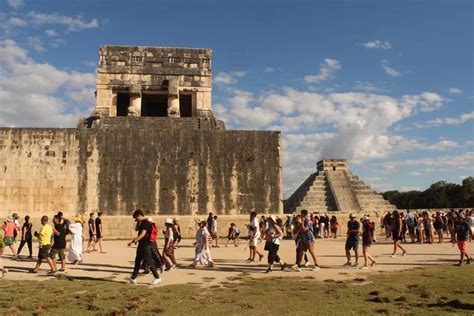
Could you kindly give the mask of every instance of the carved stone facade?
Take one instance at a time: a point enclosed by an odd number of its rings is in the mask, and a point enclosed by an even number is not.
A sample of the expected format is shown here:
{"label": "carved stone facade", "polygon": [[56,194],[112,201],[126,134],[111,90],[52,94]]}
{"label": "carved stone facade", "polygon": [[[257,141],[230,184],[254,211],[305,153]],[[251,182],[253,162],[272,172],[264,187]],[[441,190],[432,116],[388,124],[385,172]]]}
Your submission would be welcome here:
{"label": "carved stone facade", "polygon": [[212,51],[207,49],[146,47],[136,46],[101,46],[100,51],[99,64],[97,76],[97,96],[96,113],[102,117],[107,116],[132,116],[137,117],[144,116],[167,117],[207,117],[212,116],[211,105],[211,87],[212,75],[211,71]]}
{"label": "carved stone facade", "polygon": [[76,129],[0,128],[0,210],[35,215],[60,211],[67,213],[101,211],[108,215],[127,214],[139,207],[148,213],[192,215],[213,212],[217,214],[247,214],[252,210],[269,213],[283,213],[282,193],[280,131],[226,131],[224,123],[213,117],[211,107],[211,49],[197,49],[117,46],[102,46],[100,50],[100,61],[97,76],[97,102],[94,114],[80,123]]}

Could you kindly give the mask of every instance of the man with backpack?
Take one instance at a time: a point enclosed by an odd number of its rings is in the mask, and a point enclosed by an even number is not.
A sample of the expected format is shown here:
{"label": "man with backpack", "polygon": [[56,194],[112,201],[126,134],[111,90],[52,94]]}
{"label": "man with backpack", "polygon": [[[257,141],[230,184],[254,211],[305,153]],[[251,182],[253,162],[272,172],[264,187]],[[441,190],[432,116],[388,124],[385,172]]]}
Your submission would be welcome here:
{"label": "man with backpack", "polygon": [[152,243],[156,241],[157,231],[156,226],[151,223],[144,215],[144,214],[141,210],[137,210],[133,213],[133,217],[138,225],[138,236],[128,243],[129,248],[133,244],[138,244],[137,248],[135,261],[134,268],[132,275],[129,280],[129,284],[137,284],[137,277],[143,260],[150,269],[154,277],[150,285],[156,285],[160,283],[161,279],[157,271],[157,268],[155,262],[152,258]]}

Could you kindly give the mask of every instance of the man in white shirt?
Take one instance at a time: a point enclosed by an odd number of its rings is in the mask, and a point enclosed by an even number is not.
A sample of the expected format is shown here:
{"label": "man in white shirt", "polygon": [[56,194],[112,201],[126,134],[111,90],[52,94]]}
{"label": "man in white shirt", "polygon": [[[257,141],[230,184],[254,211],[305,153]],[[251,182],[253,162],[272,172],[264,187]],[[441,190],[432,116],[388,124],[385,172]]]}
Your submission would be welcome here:
{"label": "man in white shirt", "polygon": [[259,256],[259,261],[261,261],[263,257],[263,254],[258,251],[257,248],[258,242],[260,235],[260,231],[259,222],[257,218],[257,214],[254,210],[250,214],[250,222],[247,226],[248,230],[248,235],[250,254],[249,258],[247,259],[247,263],[254,262],[256,254],[260,255]]}

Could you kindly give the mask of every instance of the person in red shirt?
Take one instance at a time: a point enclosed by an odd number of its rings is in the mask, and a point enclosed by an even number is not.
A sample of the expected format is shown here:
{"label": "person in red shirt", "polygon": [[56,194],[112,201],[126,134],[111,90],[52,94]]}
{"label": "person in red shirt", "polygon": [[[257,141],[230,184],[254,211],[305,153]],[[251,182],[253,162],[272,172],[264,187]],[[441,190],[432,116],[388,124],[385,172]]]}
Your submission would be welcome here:
{"label": "person in red shirt", "polygon": [[8,246],[11,250],[13,254],[13,259],[17,258],[17,253],[13,246],[14,245],[15,237],[15,233],[18,233],[18,229],[14,222],[14,218],[10,215],[8,216],[7,216],[6,220],[3,225],[4,235],[3,239],[5,246]]}

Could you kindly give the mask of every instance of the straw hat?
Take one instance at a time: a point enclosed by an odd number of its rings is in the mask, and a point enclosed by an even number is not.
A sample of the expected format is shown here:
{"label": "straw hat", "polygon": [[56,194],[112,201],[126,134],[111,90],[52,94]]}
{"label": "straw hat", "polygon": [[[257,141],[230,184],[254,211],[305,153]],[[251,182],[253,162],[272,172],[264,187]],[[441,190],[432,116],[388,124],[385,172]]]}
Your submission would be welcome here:
{"label": "straw hat", "polygon": [[6,218],[7,221],[9,222],[13,222],[14,219],[13,218],[11,215],[8,215]]}
{"label": "straw hat", "polygon": [[165,221],[165,224],[173,224],[173,220],[171,218],[167,218]]}
{"label": "straw hat", "polygon": [[174,217],[173,220],[173,222],[178,222],[181,220],[177,217]]}
{"label": "straw hat", "polygon": [[72,221],[75,222],[80,222],[82,223],[83,221],[81,216],[79,215],[75,215],[72,217]]}
{"label": "straw hat", "polygon": [[205,223],[207,221],[202,218],[201,218],[196,222],[199,223],[203,223],[204,222]]}

